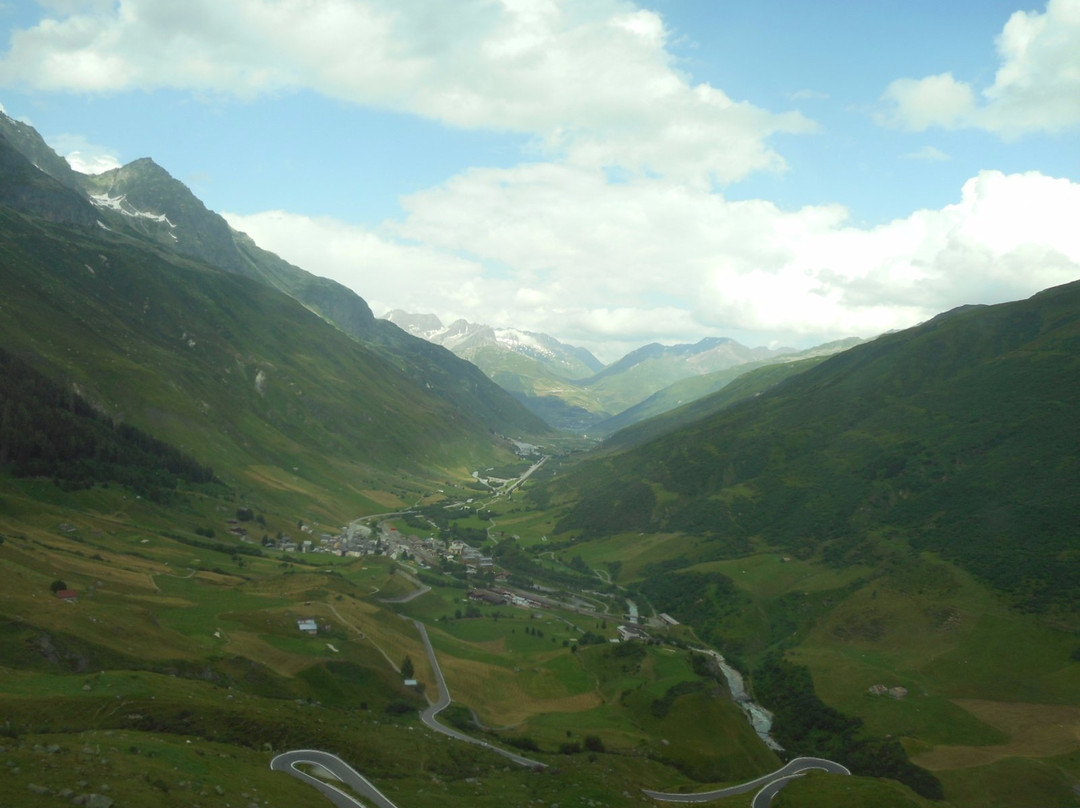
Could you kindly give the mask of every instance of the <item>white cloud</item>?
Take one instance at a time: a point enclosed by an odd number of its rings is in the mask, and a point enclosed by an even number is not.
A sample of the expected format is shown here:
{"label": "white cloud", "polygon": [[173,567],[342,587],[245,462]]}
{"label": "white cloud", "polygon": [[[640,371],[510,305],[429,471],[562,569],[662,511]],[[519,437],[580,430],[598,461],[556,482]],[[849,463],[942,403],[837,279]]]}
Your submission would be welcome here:
{"label": "white cloud", "polygon": [[75,171],[89,175],[99,174],[121,167],[121,162],[111,155],[95,154],[86,154],[77,150],[65,155],[67,161]]}
{"label": "white cloud", "polygon": [[922,131],[931,127],[984,129],[1011,138],[1032,132],[1062,132],[1080,128],[1080,0],[1049,0],[1044,12],[1018,11],[1010,17],[996,41],[1000,65],[993,84],[978,94],[972,84],[958,80],[948,73],[918,79],[902,78],[891,83],[883,95],[888,110],[878,117],[881,123],[915,131]]}
{"label": "white cloud", "polygon": [[474,311],[478,303],[477,283],[482,280],[483,268],[480,264],[443,251],[419,245],[412,245],[326,217],[315,218],[281,211],[269,211],[250,215],[222,214],[233,228],[249,235],[261,246],[318,275],[335,280],[355,290],[365,298],[377,316],[393,308],[420,311],[430,310],[430,300],[440,300],[439,311]]}
{"label": "white cloud", "polygon": [[950,155],[931,145],[928,145],[917,151],[902,155],[904,159],[909,159],[928,162],[943,162],[951,159]]}
{"label": "white cloud", "polygon": [[648,341],[727,335],[757,344],[774,341],[808,344],[851,334],[866,336],[911,325],[957,305],[1019,299],[1046,287],[1080,278],[1080,233],[1074,225],[1080,209],[1080,184],[1035,173],[1012,175],[986,171],[965,183],[958,202],[939,210],[924,210],[870,230],[851,226],[842,206],[815,206],[788,213],[765,201],[729,201],[716,193],[656,178],[611,185],[602,172],[563,165],[541,164],[505,170],[473,169],[441,187],[405,198],[406,220],[375,233],[336,222],[280,213],[228,218],[264,246],[313,272],[336,278],[369,300],[378,315],[392,307],[550,333],[610,360]]}
{"label": "white cloud", "polygon": [[894,116],[891,120],[905,128],[915,131],[922,131],[932,126],[940,126],[951,129],[967,125],[974,117],[977,107],[976,94],[970,85],[956,80],[950,72],[918,80],[902,79],[894,81],[886,91],[884,98],[895,105]]}
{"label": "white cloud", "polygon": [[49,145],[59,154],[63,155],[74,170],[86,174],[97,174],[120,167],[122,164],[115,151],[110,148],[91,143],[83,135],[65,134],[48,137]]}
{"label": "white cloud", "polygon": [[168,87],[246,96],[311,89],[337,99],[425,116],[453,126],[535,134],[548,153],[584,167],[615,165],[701,183],[736,180],[758,170],[781,170],[785,163],[765,142],[773,132],[813,132],[814,124],[796,112],[777,114],[734,100],[710,84],[694,84],[674,66],[662,17],[624,0],[505,0],[481,3],[433,3],[428,0],[126,0],[120,4],[70,0],[33,28],[15,32],[0,65],[0,84],[83,92],[105,92]]}

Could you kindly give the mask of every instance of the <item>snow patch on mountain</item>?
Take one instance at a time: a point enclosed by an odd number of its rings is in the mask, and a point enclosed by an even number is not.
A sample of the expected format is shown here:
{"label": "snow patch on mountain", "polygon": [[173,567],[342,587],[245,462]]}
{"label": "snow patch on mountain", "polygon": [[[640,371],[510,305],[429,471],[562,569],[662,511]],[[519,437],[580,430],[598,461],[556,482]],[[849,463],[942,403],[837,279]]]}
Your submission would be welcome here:
{"label": "snow patch on mountain", "polygon": [[519,331],[515,329],[494,329],[494,336],[497,342],[515,352],[546,359],[550,361],[562,361],[566,364],[551,348],[544,344],[540,335]]}
{"label": "snow patch on mountain", "polygon": [[163,214],[153,214],[138,210],[127,202],[126,195],[112,196],[107,193],[91,194],[89,199],[100,208],[109,209],[132,218],[142,218],[167,225],[171,229],[175,229],[175,225]]}
{"label": "snow patch on mountain", "polygon": [[409,333],[444,347],[473,362],[479,351],[486,348],[496,348],[540,361],[552,368],[560,375],[567,374],[573,377],[584,377],[599,370],[603,365],[586,350],[567,345],[548,335],[508,328],[497,328],[460,319],[446,326],[434,314],[414,314],[395,309],[383,316]]}

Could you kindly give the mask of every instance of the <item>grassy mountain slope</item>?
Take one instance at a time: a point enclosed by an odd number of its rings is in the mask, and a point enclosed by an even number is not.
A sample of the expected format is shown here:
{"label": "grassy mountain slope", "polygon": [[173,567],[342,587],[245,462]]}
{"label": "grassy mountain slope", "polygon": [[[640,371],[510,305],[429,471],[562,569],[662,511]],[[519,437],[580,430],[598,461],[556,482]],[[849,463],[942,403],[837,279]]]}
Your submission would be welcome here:
{"label": "grassy mountain slope", "polygon": [[111,417],[146,429],[245,485],[310,485],[310,495],[360,503],[365,484],[392,468],[406,477],[432,478],[448,471],[466,475],[471,467],[503,456],[482,419],[457,409],[291,299],[261,283],[196,264],[123,237],[58,227],[0,208],[4,270],[0,283],[4,305],[0,327],[6,349],[37,365],[51,377],[74,386]]}
{"label": "grassy mountain slope", "polygon": [[352,290],[334,281],[313,275],[260,248],[246,235],[233,231],[236,244],[257,277],[293,297],[347,334],[362,341],[418,384],[435,391],[462,410],[484,420],[492,429],[505,434],[540,436],[551,432],[548,425],[519,404],[509,393],[489,379],[479,368],[442,347],[410,335],[392,323],[375,317],[366,302]]}
{"label": "grassy mountain slope", "polygon": [[556,468],[530,495],[544,512],[525,516],[508,509],[499,524],[514,525],[537,563],[592,570],[601,578],[614,577],[644,612],[665,611],[720,649],[748,676],[754,693],[777,716],[776,737],[791,750],[848,760],[857,773],[901,780],[924,797],[941,794],[953,806],[1075,805],[1072,786],[1080,777],[1080,670],[1075,493],[1080,477],[1075,450],[1080,428],[1080,282],[1007,305],[959,309],[918,327],[853,348],[749,398],[621,452],[607,450],[575,467]]}
{"label": "grassy mountain slope", "polygon": [[772,363],[753,362],[726,370],[682,380],[656,393],[641,403],[594,426],[595,432],[611,435],[606,445],[617,450],[642,443],[664,433],[690,424],[743,399],[758,394],[792,375],[796,375],[823,361],[824,357],[797,359],[793,357],[787,361]]}
{"label": "grassy mountain slope", "polygon": [[53,152],[33,129],[0,114],[0,136],[4,136],[0,168],[8,177],[2,188],[13,207],[56,221],[64,221],[92,228],[103,226],[113,231],[150,240],[163,249],[231,273],[253,278],[288,294],[354,338],[368,343],[385,358],[421,385],[438,392],[451,403],[488,423],[489,428],[505,434],[542,435],[550,429],[469,363],[446,351],[409,335],[388,322],[375,319],[366,303],[355,292],[333,281],[315,276],[258,247],[250,238],[231,229],[223,218],[209,209],[184,185],[147,157],[103,174],[91,176],[73,172],[64,160]]}
{"label": "grassy mountain slope", "polygon": [[[802,360],[821,359],[847,349],[863,341],[858,338],[848,338],[796,352],[774,355],[764,359],[754,359],[723,369],[679,380],[653,394],[643,401],[595,425],[594,432],[605,435],[611,435],[631,425],[639,423],[679,408],[688,402],[696,402],[724,388],[738,379],[740,386],[716,401],[726,402],[719,406],[702,403],[702,409],[686,409],[684,417],[677,417],[669,423],[684,425],[698,418],[703,417],[740,398],[763,390],[790,374],[800,372],[813,365]],[[751,379],[742,380],[745,374],[754,374]],[[650,428],[645,431],[654,435],[659,433]],[[759,371],[760,368],[772,368],[767,371]]]}
{"label": "grassy mountain slope", "polygon": [[796,553],[826,552],[833,558],[856,557],[877,530],[902,529],[916,548],[933,550],[954,559],[1030,607],[1074,610],[1080,597],[1080,561],[1072,551],[1080,464],[1070,450],[1080,436],[1080,284],[1071,284],[1012,304],[956,311],[926,324],[847,351],[747,402],[614,458],[585,464],[561,482],[561,492],[580,492],[559,528],[599,536],[625,529],[676,530],[720,537],[731,546],[748,546],[758,538]]}
{"label": "grassy mountain slope", "polygon": [[639,403],[653,394],[683,379],[736,367],[745,363],[763,360],[779,355],[783,352],[762,348],[748,348],[730,339],[711,338],[702,340],[695,344],[664,346],[654,343],[633,351],[583,383],[603,402],[607,413],[615,415]]}
{"label": "grassy mountain slope", "polygon": [[71,222],[87,227],[95,226],[97,216],[93,206],[59,181],[38,169],[17,150],[5,134],[0,129],[0,204],[32,212],[49,220]]}

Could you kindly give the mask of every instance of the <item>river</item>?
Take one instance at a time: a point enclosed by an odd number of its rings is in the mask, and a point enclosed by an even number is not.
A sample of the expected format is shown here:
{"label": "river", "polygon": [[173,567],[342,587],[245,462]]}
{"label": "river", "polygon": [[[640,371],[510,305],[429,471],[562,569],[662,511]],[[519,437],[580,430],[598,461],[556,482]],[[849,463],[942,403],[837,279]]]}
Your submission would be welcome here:
{"label": "river", "polygon": [[752,700],[747,691],[741,673],[727,663],[722,655],[712,650],[702,651],[713,657],[724,676],[726,680],[733,699],[744,712],[756,732],[769,748],[775,751],[783,751],[783,748],[770,735],[773,719],[772,713]]}

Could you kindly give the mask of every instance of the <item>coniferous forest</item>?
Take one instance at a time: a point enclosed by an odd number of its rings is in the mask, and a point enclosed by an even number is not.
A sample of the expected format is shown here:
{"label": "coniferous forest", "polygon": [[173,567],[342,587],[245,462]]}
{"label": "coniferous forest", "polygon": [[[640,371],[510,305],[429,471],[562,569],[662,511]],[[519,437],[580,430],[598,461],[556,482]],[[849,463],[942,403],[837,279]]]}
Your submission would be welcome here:
{"label": "coniferous forest", "polygon": [[12,354],[0,348],[0,467],[8,467],[15,477],[49,477],[63,487],[73,489],[89,487],[96,483],[118,483],[141,495],[159,499],[167,497],[181,481],[192,484],[217,482],[213,470],[170,445],[154,438],[132,426],[114,421],[96,410],[87,400],[72,389],[65,389]]}

